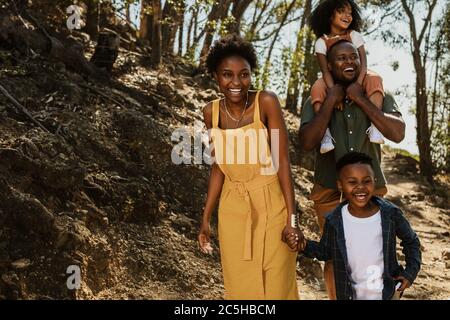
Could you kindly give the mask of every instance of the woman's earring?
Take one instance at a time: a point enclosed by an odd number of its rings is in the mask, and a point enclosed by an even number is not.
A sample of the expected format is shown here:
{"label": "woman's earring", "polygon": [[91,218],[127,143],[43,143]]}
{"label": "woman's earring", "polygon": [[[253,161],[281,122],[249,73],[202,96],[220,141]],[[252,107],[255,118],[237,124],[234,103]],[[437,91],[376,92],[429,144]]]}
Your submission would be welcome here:
{"label": "woman's earring", "polygon": [[343,193],[341,189],[340,194],[340,202],[341,204],[343,197]]}

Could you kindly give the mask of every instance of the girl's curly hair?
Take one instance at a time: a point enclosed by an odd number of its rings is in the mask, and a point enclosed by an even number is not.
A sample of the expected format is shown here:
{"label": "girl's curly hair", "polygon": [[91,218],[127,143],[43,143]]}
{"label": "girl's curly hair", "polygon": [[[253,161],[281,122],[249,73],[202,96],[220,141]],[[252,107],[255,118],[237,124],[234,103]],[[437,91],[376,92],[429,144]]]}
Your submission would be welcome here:
{"label": "girl's curly hair", "polygon": [[345,7],[347,4],[351,6],[352,12],[352,22],[348,28],[359,32],[363,24],[363,21],[361,15],[361,11],[359,7],[354,0],[322,0],[312,12],[309,21],[310,26],[317,38],[321,37],[322,35],[330,33],[330,22],[336,10]]}
{"label": "girl's curly hair", "polygon": [[212,74],[216,71],[219,65],[223,59],[232,56],[239,56],[243,58],[248,62],[250,66],[252,71],[257,67],[257,56],[255,50],[253,46],[250,42],[246,41],[236,34],[232,34],[224,37],[214,42],[210,49],[208,53],[205,61],[208,72]]}

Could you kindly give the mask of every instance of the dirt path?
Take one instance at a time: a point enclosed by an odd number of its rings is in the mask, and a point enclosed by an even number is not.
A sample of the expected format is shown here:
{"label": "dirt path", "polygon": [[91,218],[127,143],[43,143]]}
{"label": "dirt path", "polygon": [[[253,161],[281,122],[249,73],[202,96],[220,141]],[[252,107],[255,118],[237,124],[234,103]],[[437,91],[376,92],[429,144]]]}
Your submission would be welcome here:
{"label": "dirt path", "polygon": [[392,155],[387,155],[384,159],[384,171],[389,182],[387,199],[398,205],[404,211],[406,216],[419,237],[421,242],[422,252],[422,268],[415,283],[409,290],[405,291],[404,298],[409,299],[450,299],[450,218],[449,211],[442,208],[437,207],[436,203],[449,200],[434,197],[432,189],[414,173],[400,172],[397,169],[396,161]]}

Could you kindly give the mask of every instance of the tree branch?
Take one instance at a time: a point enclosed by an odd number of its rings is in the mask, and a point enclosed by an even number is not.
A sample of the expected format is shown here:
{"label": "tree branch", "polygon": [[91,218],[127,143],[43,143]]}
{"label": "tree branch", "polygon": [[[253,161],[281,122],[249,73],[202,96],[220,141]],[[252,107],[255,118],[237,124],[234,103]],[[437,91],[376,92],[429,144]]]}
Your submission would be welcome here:
{"label": "tree branch", "polygon": [[[431,18],[435,5],[436,7],[437,1],[438,0],[433,0],[430,7],[430,4],[428,8],[428,13],[426,18],[424,22],[424,25],[419,36],[418,43],[419,41],[419,45],[421,44],[425,33],[429,23],[431,22]],[[430,3],[427,0],[428,4]]]}
{"label": "tree branch", "polygon": [[48,133],[50,133],[47,129],[32,116],[30,112],[11,95],[1,84],[0,86],[0,92],[7,98],[8,98],[17,109],[18,110],[27,117],[34,123],[43,130]]}

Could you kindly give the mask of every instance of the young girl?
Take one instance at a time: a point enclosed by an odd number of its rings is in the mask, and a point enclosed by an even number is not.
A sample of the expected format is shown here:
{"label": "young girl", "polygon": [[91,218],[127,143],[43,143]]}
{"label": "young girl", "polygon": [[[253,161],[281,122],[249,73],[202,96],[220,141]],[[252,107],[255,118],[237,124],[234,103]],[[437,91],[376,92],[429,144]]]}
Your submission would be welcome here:
{"label": "young girl", "polygon": [[[315,51],[323,77],[315,82],[312,88],[311,93],[312,103],[317,114],[325,97],[327,88],[334,86],[334,80],[328,68],[327,59],[326,55],[329,48],[338,41],[344,39],[350,41],[357,47],[361,63],[361,71],[357,81],[364,88],[366,95],[370,98],[376,91],[380,92],[384,97],[384,92],[381,77],[375,73],[367,69],[367,62],[363,38],[359,31],[362,25],[362,21],[358,5],[352,0],[325,0],[320,2],[311,15],[310,21],[310,25],[317,38],[315,46]],[[320,152],[325,153],[334,149],[332,137],[328,127],[322,140]],[[375,126],[371,124],[367,131],[371,142],[380,144],[384,143],[383,136]],[[381,109],[382,101],[372,101],[375,105]],[[343,110],[342,103],[335,107]]]}

